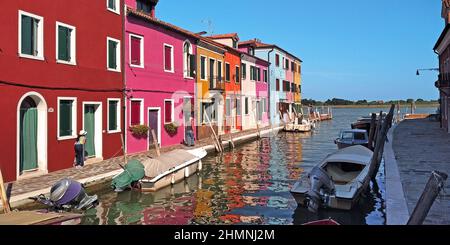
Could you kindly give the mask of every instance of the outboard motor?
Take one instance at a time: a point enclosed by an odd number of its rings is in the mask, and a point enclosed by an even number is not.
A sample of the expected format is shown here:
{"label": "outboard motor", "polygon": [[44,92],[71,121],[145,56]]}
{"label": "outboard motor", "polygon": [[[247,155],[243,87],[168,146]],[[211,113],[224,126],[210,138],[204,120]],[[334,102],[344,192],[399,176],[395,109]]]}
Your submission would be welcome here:
{"label": "outboard motor", "polygon": [[89,196],[86,193],[82,184],[76,181],[69,179],[63,179],[55,183],[51,188],[50,193],[50,197],[48,198],[43,195],[42,194],[32,199],[46,205],[51,209],[60,211],[65,210],[69,210],[73,209],[80,210],[86,210],[96,206],[98,199],[97,195]]}
{"label": "outboard motor", "polygon": [[318,209],[323,201],[323,195],[330,195],[334,194],[335,190],[334,183],[332,179],[325,170],[317,166],[312,169],[312,170],[308,175],[310,182],[310,189],[306,195],[306,203],[309,211],[317,213]]}

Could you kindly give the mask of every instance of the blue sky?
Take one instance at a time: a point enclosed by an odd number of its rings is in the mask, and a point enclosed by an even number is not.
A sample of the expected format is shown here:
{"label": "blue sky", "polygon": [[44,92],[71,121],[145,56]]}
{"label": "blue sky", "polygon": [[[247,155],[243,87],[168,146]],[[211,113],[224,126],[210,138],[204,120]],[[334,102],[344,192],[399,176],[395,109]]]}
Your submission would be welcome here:
{"label": "blue sky", "polygon": [[298,0],[182,0],[161,0],[157,7],[157,17],[163,20],[195,32],[214,30],[214,34],[237,32],[242,40],[258,38],[267,43],[275,43],[303,59],[303,97],[323,100],[334,97],[348,99],[387,100],[412,98],[435,99],[439,96],[433,82],[437,79],[437,72],[423,72],[421,76],[415,76],[416,68],[433,68],[438,66],[437,58],[432,49],[444,26],[444,22],[440,16],[441,0],[435,0]]}

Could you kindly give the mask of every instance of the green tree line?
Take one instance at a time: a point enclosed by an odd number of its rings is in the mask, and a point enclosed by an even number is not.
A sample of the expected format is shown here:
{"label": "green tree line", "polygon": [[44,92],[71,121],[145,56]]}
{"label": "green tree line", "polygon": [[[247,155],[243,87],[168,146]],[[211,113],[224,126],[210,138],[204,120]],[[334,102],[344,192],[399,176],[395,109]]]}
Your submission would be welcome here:
{"label": "green tree line", "polygon": [[410,104],[414,102],[416,104],[434,104],[438,103],[438,100],[428,100],[420,99],[420,98],[415,100],[413,99],[399,100],[381,101],[383,100],[374,101],[360,100],[354,101],[337,98],[333,98],[325,101],[320,101],[312,99],[302,99],[302,104],[305,105],[312,105],[316,106],[329,105],[375,105],[396,104],[398,103],[403,104]]}

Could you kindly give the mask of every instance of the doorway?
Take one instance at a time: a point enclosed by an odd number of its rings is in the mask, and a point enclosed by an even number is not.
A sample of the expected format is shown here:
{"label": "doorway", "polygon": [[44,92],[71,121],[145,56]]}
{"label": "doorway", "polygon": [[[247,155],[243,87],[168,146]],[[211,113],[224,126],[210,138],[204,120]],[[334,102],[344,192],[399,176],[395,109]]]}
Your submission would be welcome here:
{"label": "doorway", "polygon": [[86,139],[86,143],[85,148],[87,158],[102,158],[102,112],[101,103],[97,102],[83,102],[83,129],[87,132]]}
{"label": "doorway", "polygon": [[154,147],[154,143],[153,134],[152,136],[151,130],[155,130],[156,139],[157,143],[161,145],[161,129],[160,127],[161,123],[160,112],[160,108],[148,108],[148,125],[149,129],[148,138],[148,147],[150,150],[150,145]]}

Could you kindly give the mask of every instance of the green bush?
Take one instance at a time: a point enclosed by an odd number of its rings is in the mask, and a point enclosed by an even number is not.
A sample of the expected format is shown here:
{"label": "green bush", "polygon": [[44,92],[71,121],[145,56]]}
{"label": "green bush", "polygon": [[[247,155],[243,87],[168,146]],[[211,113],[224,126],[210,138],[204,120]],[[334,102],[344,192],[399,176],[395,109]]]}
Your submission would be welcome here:
{"label": "green bush", "polygon": [[174,123],[167,123],[169,124],[165,124],[164,127],[166,131],[169,135],[173,137],[174,136],[177,134],[178,127],[179,126]]}
{"label": "green bush", "polygon": [[130,126],[130,128],[129,128],[133,135],[137,137],[147,137],[148,135],[149,127],[145,125],[132,125],[134,126]]}

